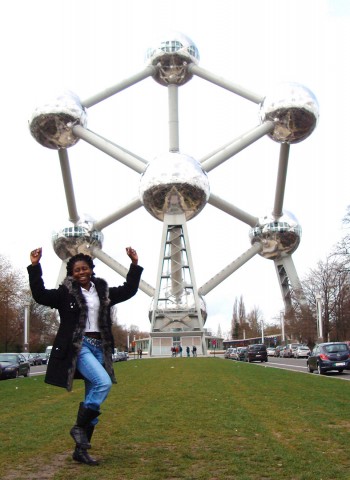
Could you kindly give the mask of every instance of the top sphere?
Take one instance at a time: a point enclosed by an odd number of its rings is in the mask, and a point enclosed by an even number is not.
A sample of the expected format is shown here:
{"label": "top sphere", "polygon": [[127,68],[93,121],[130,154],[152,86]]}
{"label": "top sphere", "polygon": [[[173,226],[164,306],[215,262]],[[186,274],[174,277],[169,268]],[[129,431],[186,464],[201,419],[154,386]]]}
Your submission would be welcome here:
{"label": "top sphere", "polygon": [[158,67],[157,71],[154,77],[157,82],[164,86],[171,84],[182,85],[188,82],[192,77],[188,70],[188,65],[192,63],[198,64],[199,60],[199,53],[197,48],[193,41],[188,37],[178,32],[172,32],[147,49],[145,57],[147,63]]}
{"label": "top sphere", "polygon": [[79,139],[72,134],[72,127],[77,124],[85,127],[87,122],[87,117],[86,112],[80,101],[79,97],[71,92],[66,92],[58,96],[40,107],[37,107],[33,113],[29,123],[30,132],[37,142],[43,146],[52,149],[56,149],[67,148],[76,144]]}
{"label": "top sphere", "polygon": [[307,88],[298,83],[280,83],[270,94],[268,94],[264,99],[260,106],[260,118],[262,122],[268,121],[272,121],[276,124],[274,130],[268,134],[272,139],[280,143],[286,143],[290,144],[297,143],[305,139],[312,133],[316,126],[319,115],[319,108],[317,100],[313,93]]}

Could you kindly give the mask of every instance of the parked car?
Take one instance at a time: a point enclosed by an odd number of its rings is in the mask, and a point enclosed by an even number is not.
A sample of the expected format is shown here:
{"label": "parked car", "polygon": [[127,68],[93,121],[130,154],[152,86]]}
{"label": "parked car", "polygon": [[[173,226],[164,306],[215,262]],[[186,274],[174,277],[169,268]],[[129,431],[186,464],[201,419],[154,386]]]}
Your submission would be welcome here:
{"label": "parked car", "polygon": [[278,357],[279,356],[281,358],[289,357],[289,352],[287,350],[287,346],[282,346],[279,351]]}
{"label": "parked car", "polygon": [[112,358],[113,362],[126,361],[129,357],[128,353],[127,352],[117,351],[117,349],[116,348],[113,354],[112,353]]}
{"label": "parked car", "polygon": [[294,358],[304,358],[309,356],[311,352],[310,351],[309,347],[305,346],[300,346],[296,348],[293,353]]}
{"label": "parked car", "polygon": [[270,356],[275,356],[275,352],[276,348],[274,347],[267,347],[267,355]]}
{"label": "parked car", "polygon": [[18,353],[0,353],[0,379],[15,378],[22,375],[26,377],[30,374],[30,365],[23,355]]}
{"label": "parked car", "polygon": [[284,347],[280,345],[275,348],[274,356],[276,357],[280,357],[280,352],[283,348]]}
{"label": "parked car", "polygon": [[340,373],[342,373],[344,369],[350,369],[350,351],[346,342],[328,342],[316,345],[307,360],[307,368],[310,373],[317,370],[319,374],[323,374],[328,371],[336,370]]}
{"label": "parked car", "polygon": [[230,347],[225,351],[224,356],[224,358],[231,359],[233,359],[235,354],[236,354],[237,350],[238,349],[234,347]]}
{"label": "parked car", "polygon": [[279,355],[282,356],[285,358],[290,358],[294,357],[294,353],[295,349],[302,345],[298,343],[291,343],[286,346],[283,351],[283,355]]}
{"label": "parked car", "polygon": [[245,353],[247,349],[247,347],[238,347],[237,350],[237,356],[239,361],[244,361],[245,359]]}
{"label": "parked car", "polygon": [[46,353],[38,353],[38,355],[41,359],[42,364],[47,364],[47,360],[48,360]]}
{"label": "parked car", "polygon": [[34,366],[38,365],[42,365],[43,364],[43,360],[41,356],[41,354],[37,353],[32,353],[31,355],[33,359],[33,364]]}
{"label": "parked car", "polygon": [[266,362],[268,361],[267,350],[265,345],[263,344],[253,344],[248,346],[246,351],[245,352],[245,361],[248,362],[258,361],[262,362]]}
{"label": "parked car", "polygon": [[128,360],[128,354],[125,352],[118,352],[117,355],[118,357],[118,361],[124,361]]}
{"label": "parked car", "polygon": [[27,352],[23,352],[21,353],[26,360],[29,364],[30,366],[34,366],[34,357],[32,353]]}

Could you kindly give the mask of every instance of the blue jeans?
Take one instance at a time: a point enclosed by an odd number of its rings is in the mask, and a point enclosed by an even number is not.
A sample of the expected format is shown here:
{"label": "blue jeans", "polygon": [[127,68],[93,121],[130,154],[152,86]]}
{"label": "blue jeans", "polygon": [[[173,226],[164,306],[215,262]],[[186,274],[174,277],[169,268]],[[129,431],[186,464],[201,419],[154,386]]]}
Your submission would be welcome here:
{"label": "blue jeans", "polygon": [[[89,344],[84,338],[82,347],[77,360],[77,368],[84,378],[85,384],[85,395],[84,406],[93,410],[100,411],[100,406],[107,397],[112,385],[110,377],[103,366],[103,354],[102,347]],[[95,425],[99,422],[97,418],[90,422]]]}

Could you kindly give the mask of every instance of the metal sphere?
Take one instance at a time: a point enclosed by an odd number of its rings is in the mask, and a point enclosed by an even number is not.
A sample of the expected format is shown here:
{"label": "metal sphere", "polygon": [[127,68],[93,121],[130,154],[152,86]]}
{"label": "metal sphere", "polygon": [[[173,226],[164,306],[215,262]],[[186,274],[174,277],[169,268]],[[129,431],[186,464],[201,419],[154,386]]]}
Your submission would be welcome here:
{"label": "metal sphere", "polygon": [[95,247],[102,248],[103,240],[103,233],[93,229],[93,221],[87,218],[81,221],[76,225],[64,228],[56,233],[52,234],[52,243],[55,252],[61,260],[67,260],[71,257],[79,253],[83,253],[91,256],[91,247]]}
{"label": "metal sphere", "polygon": [[207,175],[198,161],[191,157],[180,153],[168,153],[156,158],[149,163],[141,177],[139,191],[141,200],[144,206],[149,213],[156,218],[162,221],[164,220],[164,214],[177,214],[184,213],[187,221],[197,215],[205,206],[209,197],[209,183]]}
{"label": "metal sphere", "polygon": [[[178,297],[172,296],[167,289],[162,289],[159,294],[159,298],[163,299],[166,298],[172,303],[170,308],[168,304],[164,309],[162,304],[155,307],[154,300],[154,296],[152,299],[149,310],[149,320],[151,321],[154,308],[159,311],[172,312],[174,320],[172,320],[172,328],[180,328],[184,331],[192,329],[191,322],[187,320],[185,324],[176,319],[176,314],[178,314],[180,320],[184,319],[183,314],[184,310],[189,312],[189,317],[191,317],[191,313],[196,310],[195,300],[193,295],[194,294],[184,290],[182,294]],[[203,324],[205,324],[208,315],[207,310],[207,305],[202,295],[198,295],[201,314],[203,320]],[[195,328],[198,326],[196,322]]]}
{"label": "metal sphere", "polygon": [[30,131],[32,135],[42,146],[52,149],[68,148],[76,144],[79,139],[72,134],[72,127],[78,124],[85,127],[87,122],[87,117],[86,112],[77,95],[71,92],[66,92],[51,101],[35,109],[29,122]]}
{"label": "metal sphere", "polygon": [[182,85],[188,82],[192,77],[188,70],[188,65],[192,63],[198,64],[199,60],[199,53],[197,48],[193,41],[188,37],[178,32],[173,32],[165,36],[162,40],[156,41],[151,47],[147,49],[145,57],[147,63],[158,67],[157,72],[154,77],[157,82],[164,86],[171,84]]}
{"label": "metal sphere", "polygon": [[286,82],[278,85],[271,94],[267,95],[260,106],[260,118],[262,122],[269,120],[275,122],[275,129],[268,135],[274,140],[280,143],[294,144],[306,139],[313,131],[317,124],[319,116],[319,108],[317,100],[313,93],[307,88],[299,84]]}
{"label": "metal sphere", "polygon": [[258,225],[250,230],[249,235],[251,243],[260,242],[263,248],[259,255],[269,259],[278,259],[292,254],[297,248],[300,242],[302,230],[295,217],[291,213],[286,212],[278,220],[274,219],[272,215],[261,218]]}

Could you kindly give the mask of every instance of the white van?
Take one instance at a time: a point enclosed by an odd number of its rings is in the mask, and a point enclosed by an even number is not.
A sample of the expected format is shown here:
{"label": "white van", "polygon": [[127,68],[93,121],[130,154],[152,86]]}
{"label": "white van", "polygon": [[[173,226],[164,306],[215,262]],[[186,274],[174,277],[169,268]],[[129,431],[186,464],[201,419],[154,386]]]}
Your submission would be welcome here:
{"label": "white van", "polygon": [[45,351],[46,359],[46,363],[48,363],[49,359],[53,346],[47,346]]}

